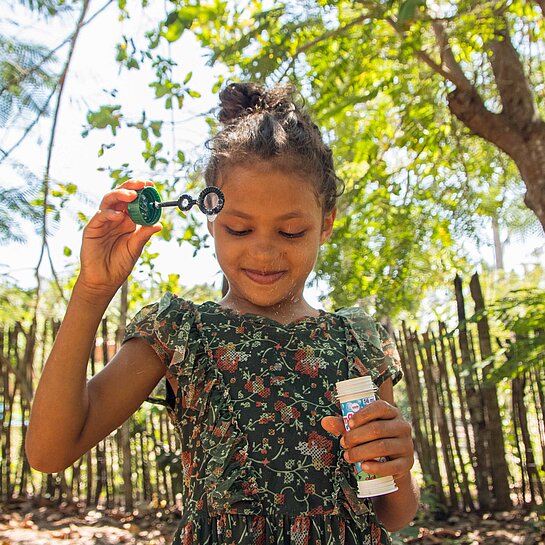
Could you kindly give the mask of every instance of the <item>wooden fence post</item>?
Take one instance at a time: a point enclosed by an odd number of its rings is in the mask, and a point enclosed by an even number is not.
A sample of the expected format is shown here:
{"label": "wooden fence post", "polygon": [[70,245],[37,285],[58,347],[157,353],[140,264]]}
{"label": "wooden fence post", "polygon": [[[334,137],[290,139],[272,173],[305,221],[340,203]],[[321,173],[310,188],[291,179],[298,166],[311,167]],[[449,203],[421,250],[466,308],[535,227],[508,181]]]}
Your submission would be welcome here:
{"label": "wooden fence post", "polygon": [[465,372],[464,383],[466,396],[475,443],[475,449],[476,469],[475,474],[480,511],[488,511],[491,507],[491,502],[489,486],[489,476],[487,455],[486,432],[486,425],[481,403],[474,380],[472,366],[473,361],[470,355],[468,334],[466,326],[466,319],[464,299],[461,279],[457,274],[454,283],[456,297],[459,329],[459,344],[462,357],[462,368]]}
{"label": "wooden fence post", "polygon": [[[493,446],[495,454],[489,458],[494,496],[494,506],[496,510],[506,511],[512,508],[512,502],[510,498],[509,481],[509,473],[507,465],[501,415],[498,402],[496,385],[486,377],[494,368],[491,362],[483,367],[482,391],[487,423],[486,429],[488,436],[488,443],[489,447]],[[492,357],[492,349],[488,321],[485,311],[485,304],[478,275],[476,272],[472,277],[470,283],[470,291],[475,304],[475,312],[480,314],[477,324],[481,360]]]}

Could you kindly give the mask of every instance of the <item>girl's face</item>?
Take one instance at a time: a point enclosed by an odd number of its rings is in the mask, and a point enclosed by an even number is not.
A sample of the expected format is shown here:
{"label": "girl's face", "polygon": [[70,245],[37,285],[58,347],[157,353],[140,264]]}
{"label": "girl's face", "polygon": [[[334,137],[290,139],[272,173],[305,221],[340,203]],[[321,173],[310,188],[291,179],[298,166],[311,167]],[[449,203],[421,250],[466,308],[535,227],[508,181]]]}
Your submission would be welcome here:
{"label": "girl's face", "polygon": [[265,163],[257,163],[252,166],[233,166],[223,172],[218,184],[225,196],[225,206],[213,223],[208,223],[209,230],[215,240],[216,254],[220,265],[229,283],[229,291],[223,302],[241,312],[265,313],[289,316],[291,311],[308,307],[302,297],[306,281],[315,264],[320,245],[330,237],[335,216],[335,210],[323,216],[322,209],[310,182],[303,180],[301,176],[278,170]]}

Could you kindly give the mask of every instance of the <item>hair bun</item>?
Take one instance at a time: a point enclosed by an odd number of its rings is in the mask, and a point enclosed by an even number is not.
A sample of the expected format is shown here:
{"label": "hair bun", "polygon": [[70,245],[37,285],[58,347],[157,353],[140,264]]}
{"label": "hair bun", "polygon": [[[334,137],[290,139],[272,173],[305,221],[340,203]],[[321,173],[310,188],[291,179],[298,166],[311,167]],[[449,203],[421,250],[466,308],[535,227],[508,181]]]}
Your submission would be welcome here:
{"label": "hair bun", "polygon": [[232,83],[223,89],[219,95],[221,108],[218,116],[221,123],[227,124],[235,120],[257,112],[262,112],[266,111],[273,112],[284,112],[295,109],[293,101],[294,88],[289,85],[278,85],[269,90],[260,84],[252,83]]}

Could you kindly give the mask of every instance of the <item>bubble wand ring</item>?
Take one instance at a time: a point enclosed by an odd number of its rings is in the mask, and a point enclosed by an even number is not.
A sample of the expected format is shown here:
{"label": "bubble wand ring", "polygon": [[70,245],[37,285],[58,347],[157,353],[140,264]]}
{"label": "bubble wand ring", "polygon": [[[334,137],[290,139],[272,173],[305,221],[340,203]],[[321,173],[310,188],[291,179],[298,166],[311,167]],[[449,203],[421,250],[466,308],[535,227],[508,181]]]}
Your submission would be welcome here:
{"label": "bubble wand ring", "polygon": [[136,224],[145,225],[152,225],[158,222],[161,216],[162,208],[166,207],[177,206],[181,211],[188,212],[196,203],[203,214],[207,215],[208,221],[214,221],[217,215],[222,209],[224,205],[224,195],[219,188],[212,186],[206,188],[200,192],[198,199],[195,199],[188,194],[184,194],[175,201],[168,201],[162,202],[159,194],[155,188],[151,186],[147,186],[142,189],[137,191],[137,198],[128,204],[128,215]]}

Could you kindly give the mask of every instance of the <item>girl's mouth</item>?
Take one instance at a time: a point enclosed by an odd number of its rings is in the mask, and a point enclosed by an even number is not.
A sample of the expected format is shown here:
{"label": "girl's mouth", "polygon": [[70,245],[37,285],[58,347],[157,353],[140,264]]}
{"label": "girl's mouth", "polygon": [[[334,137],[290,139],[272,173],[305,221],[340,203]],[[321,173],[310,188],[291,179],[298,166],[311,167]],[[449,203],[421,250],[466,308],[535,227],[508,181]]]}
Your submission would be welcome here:
{"label": "girl's mouth", "polygon": [[266,285],[271,284],[277,281],[286,271],[270,272],[266,272],[264,273],[247,269],[243,269],[244,273],[252,280],[257,283]]}

